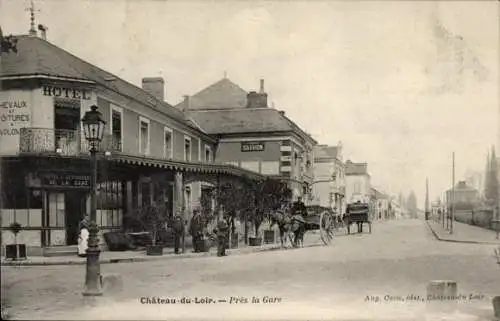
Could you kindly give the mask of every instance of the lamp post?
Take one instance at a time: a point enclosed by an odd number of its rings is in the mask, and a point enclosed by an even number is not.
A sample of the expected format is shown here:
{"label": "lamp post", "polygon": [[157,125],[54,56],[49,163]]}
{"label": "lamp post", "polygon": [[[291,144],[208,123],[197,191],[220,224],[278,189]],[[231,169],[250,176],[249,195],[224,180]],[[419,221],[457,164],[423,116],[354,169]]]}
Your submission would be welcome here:
{"label": "lamp post", "polygon": [[103,138],[104,130],[106,122],[102,119],[102,115],[98,110],[98,106],[92,105],[90,111],[87,111],[82,119],[85,138],[89,144],[89,149],[91,157],[91,162],[92,172],[91,179],[90,202],[91,203],[89,229],[88,247],[86,251],[87,256],[86,267],[86,275],[84,296],[102,296],[100,280],[100,269],[99,258],[100,250],[98,244],[98,227],[96,221],[96,199],[97,177],[97,153]]}

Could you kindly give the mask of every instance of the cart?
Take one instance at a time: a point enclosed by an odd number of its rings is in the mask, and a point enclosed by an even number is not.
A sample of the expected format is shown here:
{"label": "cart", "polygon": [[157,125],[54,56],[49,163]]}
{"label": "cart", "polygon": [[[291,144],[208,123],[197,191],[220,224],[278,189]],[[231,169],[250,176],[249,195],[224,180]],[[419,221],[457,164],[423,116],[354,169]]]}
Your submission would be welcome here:
{"label": "cart", "polygon": [[305,217],[306,225],[306,231],[311,230],[319,230],[322,242],[326,245],[330,245],[332,243],[334,236],[334,231],[337,227],[337,218],[334,211],[330,208],[318,206],[307,206],[307,216]]}
{"label": "cart", "polygon": [[372,223],[370,217],[370,209],[369,204],[359,202],[347,204],[345,221],[347,226],[347,233],[350,234],[350,224],[356,223],[358,227],[358,233],[363,233],[363,224],[367,223],[369,227],[369,232],[371,235],[372,229]]}

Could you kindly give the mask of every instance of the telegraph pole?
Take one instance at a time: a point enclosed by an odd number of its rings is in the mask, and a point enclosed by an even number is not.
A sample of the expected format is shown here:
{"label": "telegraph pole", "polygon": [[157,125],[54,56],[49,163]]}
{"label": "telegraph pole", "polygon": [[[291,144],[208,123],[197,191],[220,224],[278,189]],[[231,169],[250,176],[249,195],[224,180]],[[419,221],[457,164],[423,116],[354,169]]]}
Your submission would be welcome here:
{"label": "telegraph pole", "polygon": [[426,178],[426,188],[425,205],[425,220],[429,220],[430,213],[429,212],[429,193],[428,182],[428,178]]}
{"label": "telegraph pole", "polygon": [[452,157],[452,186],[451,205],[451,215],[450,230],[450,234],[453,234],[453,229],[455,213],[455,207],[454,209],[455,203],[455,152],[453,152]]}

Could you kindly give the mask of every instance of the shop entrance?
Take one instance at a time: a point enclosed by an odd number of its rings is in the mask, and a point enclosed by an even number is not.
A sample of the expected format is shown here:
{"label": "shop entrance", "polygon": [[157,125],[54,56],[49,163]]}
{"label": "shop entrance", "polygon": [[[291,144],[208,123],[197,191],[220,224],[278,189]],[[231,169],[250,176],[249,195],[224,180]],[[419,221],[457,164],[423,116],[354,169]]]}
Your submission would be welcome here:
{"label": "shop entrance", "polygon": [[87,193],[84,191],[69,191],[65,193],[65,214],[66,242],[67,245],[78,245],[79,229],[79,224],[84,217],[86,211],[86,207]]}

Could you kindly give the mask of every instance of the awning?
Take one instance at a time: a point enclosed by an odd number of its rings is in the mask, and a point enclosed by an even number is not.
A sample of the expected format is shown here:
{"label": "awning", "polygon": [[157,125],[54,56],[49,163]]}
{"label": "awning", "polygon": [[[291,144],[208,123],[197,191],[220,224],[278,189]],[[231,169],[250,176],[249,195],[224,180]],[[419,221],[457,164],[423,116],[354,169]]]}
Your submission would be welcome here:
{"label": "awning", "polygon": [[233,165],[212,163],[192,162],[185,162],[145,157],[122,155],[112,155],[108,157],[108,161],[114,161],[118,163],[166,169],[168,170],[186,172],[209,173],[222,174],[238,176],[242,176],[258,180],[264,179],[264,176],[258,173],[241,168]]}

